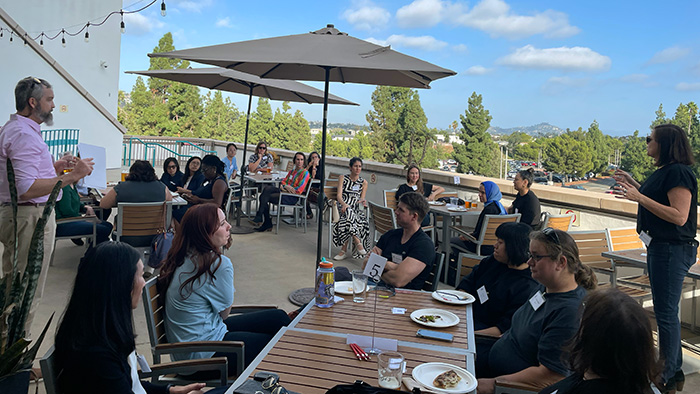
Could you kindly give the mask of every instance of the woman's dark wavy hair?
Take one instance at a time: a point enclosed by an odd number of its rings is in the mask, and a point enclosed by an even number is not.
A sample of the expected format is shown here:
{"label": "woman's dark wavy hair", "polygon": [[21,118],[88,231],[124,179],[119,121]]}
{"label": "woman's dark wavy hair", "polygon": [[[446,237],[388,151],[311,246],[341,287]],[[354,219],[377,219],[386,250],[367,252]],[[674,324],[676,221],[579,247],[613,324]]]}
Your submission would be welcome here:
{"label": "woman's dark wavy hair", "polygon": [[179,292],[185,298],[192,294],[193,287],[198,278],[204,275],[206,279],[213,281],[216,272],[221,264],[221,248],[216,246],[212,242],[212,236],[219,226],[218,212],[219,208],[213,203],[195,205],[189,208],[183,218],[179,230],[176,234],[160,272],[158,287],[164,295],[173,279],[176,269],[184,263],[186,257],[190,258],[196,267],[194,271],[187,273],[188,277],[180,287]]}
{"label": "woman's dark wavy hair", "polygon": [[659,156],[655,164],[657,166],[663,166],[668,164],[677,163],[691,166],[694,162],[693,152],[687,135],[685,131],[677,125],[668,124],[664,124],[654,127],[654,138],[658,144]]}
{"label": "woman's dark wavy hair", "polygon": [[135,339],[131,293],[133,288],[138,262],[141,258],[141,254],[128,244],[119,242],[106,242],[89,249],[79,264],[71,296],[57,331],[55,340],[56,360],[59,366],[66,364],[66,360],[73,356],[76,351],[95,345],[105,346],[120,356],[125,357],[135,349]]}
{"label": "woman's dark wavy hair", "polygon": [[531,227],[524,223],[518,223],[512,222],[510,223],[503,223],[497,228],[495,233],[496,237],[504,241],[508,260],[507,265],[515,267],[520,266],[528,261],[529,257],[528,253],[530,240],[529,235],[531,231]]}
{"label": "woman's dark wavy hair", "polygon": [[580,327],[568,347],[570,369],[582,376],[588,369],[617,386],[615,392],[624,394],[629,393],[652,393],[649,381],[654,381],[660,371],[660,366],[653,343],[652,330],[649,318],[643,308],[630,297],[613,288],[589,292],[582,304],[583,312]]}
{"label": "woman's dark wavy hair", "polygon": [[357,157],[352,157],[354,158],[351,158],[349,163],[349,167],[352,167],[355,163],[359,161],[362,165],[363,163],[363,162],[361,158]]}
{"label": "woman's dark wavy hair", "polygon": [[130,168],[129,173],[125,180],[129,181],[146,182],[158,181],[155,171],[152,165],[148,161],[142,160],[136,160]]}
{"label": "woman's dark wavy hair", "polygon": [[410,181],[409,176],[410,171],[414,168],[418,170],[419,176],[419,177],[416,184],[417,188],[417,190],[416,191],[422,195],[424,193],[424,189],[421,170],[416,164],[411,164],[407,169],[406,177],[406,181],[408,182]]}
{"label": "woman's dark wavy hair", "polygon": [[[566,257],[568,272],[574,274],[576,282],[586,290],[594,290],[597,286],[597,279],[595,274],[590,267],[582,263],[579,256],[579,250],[574,239],[566,232],[549,228],[541,231],[534,231],[530,233],[530,241],[535,240],[542,243],[545,247],[550,257],[557,260],[562,255]],[[547,231],[552,231],[557,235],[546,235]]]}
{"label": "woman's dark wavy hair", "polygon": [[[191,177],[198,173],[201,173],[201,164],[202,160],[201,158],[197,156],[193,156],[187,161],[184,172],[184,179],[183,177],[184,182],[183,184],[187,182]],[[193,173],[191,172],[189,168],[190,164],[193,160],[199,160],[200,162],[200,168],[197,172]]]}
{"label": "woman's dark wavy hair", "polygon": [[180,168],[179,163],[176,158],[172,157],[170,157],[166,159],[163,164],[163,169],[164,173],[167,173],[169,164],[173,162],[176,166],[176,171],[180,171]]}
{"label": "woman's dark wavy hair", "polygon": [[529,189],[532,185],[534,181],[534,171],[531,167],[526,170],[522,170],[518,171],[518,176],[519,174],[521,178],[527,182],[527,186]]}
{"label": "woman's dark wavy hair", "polygon": [[205,165],[210,166],[215,168],[216,170],[217,175],[219,175],[224,176],[225,164],[215,155],[205,155],[202,159],[202,165]]}

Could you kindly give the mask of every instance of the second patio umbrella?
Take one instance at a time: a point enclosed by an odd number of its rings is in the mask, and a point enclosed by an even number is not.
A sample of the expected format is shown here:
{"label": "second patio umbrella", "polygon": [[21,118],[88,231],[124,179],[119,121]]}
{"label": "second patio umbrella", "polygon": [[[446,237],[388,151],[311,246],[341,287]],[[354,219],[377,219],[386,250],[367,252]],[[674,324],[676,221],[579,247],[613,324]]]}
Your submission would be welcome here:
{"label": "second patio umbrella", "polygon": [[[414,88],[428,88],[431,81],[456,74],[455,72],[375,44],[352,37],[335,29],[332,24],[327,27],[310,33],[247,41],[160,53],[148,54],[152,57],[164,57],[184,59],[246,72],[268,78],[325,81],[321,166],[325,169],[325,158],[329,81],[409,87]],[[323,218],[319,214],[319,221],[316,265],[321,260]],[[322,176],[319,201],[323,201],[323,189],[326,176]]]}
{"label": "second patio umbrella", "polygon": [[[150,70],[146,71],[127,71],[127,73],[148,76],[195,85],[206,88],[249,95],[244,141],[243,160],[241,164],[241,178],[244,182],[250,114],[253,96],[267,98],[274,100],[313,103],[325,103],[323,91],[302,83],[290,80],[262,79],[255,75],[233,70],[216,67],[211,68]],[[337,96],[332,95],[327,99],[330,104],[359,105]],[[240,209],[237,209],[236,228],[240,228]],[[233,228],[231,232],[242,232]]]}

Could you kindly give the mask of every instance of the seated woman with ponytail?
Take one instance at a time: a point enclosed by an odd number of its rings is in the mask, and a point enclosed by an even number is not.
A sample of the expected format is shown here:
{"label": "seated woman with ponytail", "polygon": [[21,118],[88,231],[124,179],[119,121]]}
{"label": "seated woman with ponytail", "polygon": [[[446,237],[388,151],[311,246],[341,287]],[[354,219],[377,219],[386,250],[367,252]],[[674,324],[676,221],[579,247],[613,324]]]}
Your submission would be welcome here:
{"label": "seated woman with ponytail", "polygon": [[580,321],[580,305],[587,291],[595,288],[597,283],[595,276],[590,268],[581,263],[576,243],[570,235],[562,231],[549,228],[531,233],[528,264],[532,273],[532,277],[541,284],[529,297],[529,301],[517,310],[513,316],[511,328],[495,341],[477,340],[476,374],[478,379],[477,394],[494,393],[495,378],[511,382],[523,383],[542,388],[552,384],[564,378],[570,373],[566,363],[565,347],[577,331]]}

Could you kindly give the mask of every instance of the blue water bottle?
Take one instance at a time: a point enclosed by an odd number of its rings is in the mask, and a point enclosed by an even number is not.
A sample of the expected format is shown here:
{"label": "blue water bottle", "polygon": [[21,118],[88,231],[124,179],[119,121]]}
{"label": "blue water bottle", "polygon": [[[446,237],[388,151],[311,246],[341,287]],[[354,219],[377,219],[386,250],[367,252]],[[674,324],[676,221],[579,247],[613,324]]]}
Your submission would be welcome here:
{"label": "blue water bottle", "polygon": [[334,272],[333,263],[328,262],[323,257],[317,270],[315,292],[315,303],[317,307],[328,308],[334,304]]}

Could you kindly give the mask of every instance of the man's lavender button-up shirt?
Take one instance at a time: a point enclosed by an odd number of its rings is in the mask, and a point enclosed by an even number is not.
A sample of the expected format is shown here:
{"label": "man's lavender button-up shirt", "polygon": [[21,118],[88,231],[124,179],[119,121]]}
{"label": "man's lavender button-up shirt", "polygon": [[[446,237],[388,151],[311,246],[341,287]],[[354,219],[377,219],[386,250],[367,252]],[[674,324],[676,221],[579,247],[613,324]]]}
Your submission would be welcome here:
{"label": "man's lavender button-up shirt", "polygon": [[[6,162],[8,157],[11,159],[15,173],[18,198],[29,190],[36,179],[50,179],[57,176],[53,164],[53,160],[47,145],[41,137],[40,125],[31,119],[17,114],[12,114],[9,121],[0,130],[0,203],[11,202],[7,174]],[[48,195],[26,200],[20,200],[20,202],[42,203],[48,201]]]}

